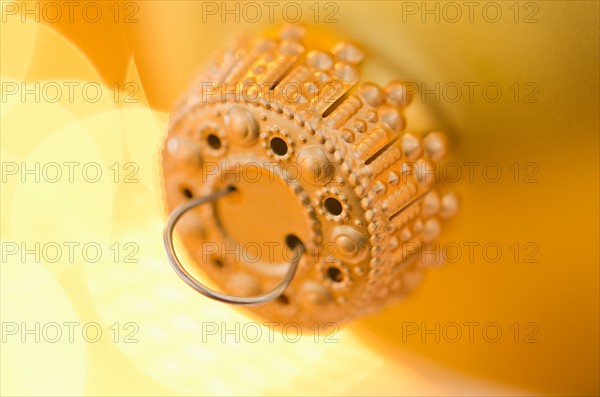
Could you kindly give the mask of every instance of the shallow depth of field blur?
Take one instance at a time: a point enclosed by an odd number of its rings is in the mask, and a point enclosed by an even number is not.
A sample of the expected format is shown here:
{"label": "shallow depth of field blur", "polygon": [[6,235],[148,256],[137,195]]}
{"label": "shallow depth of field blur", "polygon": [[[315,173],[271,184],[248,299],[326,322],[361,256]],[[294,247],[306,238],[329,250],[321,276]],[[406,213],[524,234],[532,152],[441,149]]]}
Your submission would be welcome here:
{"label": "shallow depth of field blur", "polygon": [[[262,12],[258,18],[245,2],[160,1],[46,2],[1,2],[1,141],[2,181],[1,220],[1,394],[6,395],[386,395],[529,394],[598,395],[599,387],[599,58],[599,4],[594,1],[533,1],[455,3],[357,0],[336,2],[276,2],[271,22],[266,2],[252,3]],[[458,259],[429,272],[410,299],[341,328],[334,343],[315,342],[309,335],[292,344],[279,334],[253,342],[201,336],[207,321],[225,329],[251,321],[242,312],[193,293],[171,270],[162,247],[163,204],[160,183],[159,150],[172,106],[213,52],[226,48],[236,37],[276,31],[298,9],[314,40],[328,46],[343,37],[361,44],[368,54],[361,78],[383,84],[395,76],[417,84],[416,105],[431,109],[431,127],[446,130],[450,139],[451,161],[465,174],[444,186],[458,193],[462,205],[456,217],[446,224],[439,244],[461,249]],[[93,183],[82,170],[89,163],[103,172]],[[69,180],[67,162],[79,164]],[[74,323],[71,341],[66,323]]]}

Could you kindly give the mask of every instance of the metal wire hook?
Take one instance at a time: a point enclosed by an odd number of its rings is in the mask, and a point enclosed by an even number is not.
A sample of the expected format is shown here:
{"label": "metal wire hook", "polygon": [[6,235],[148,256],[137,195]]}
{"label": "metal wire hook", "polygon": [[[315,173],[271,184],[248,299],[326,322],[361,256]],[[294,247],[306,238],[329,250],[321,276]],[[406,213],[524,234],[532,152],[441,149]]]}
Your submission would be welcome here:
{"label": "metal wire hook", "polygon": [[183,281],[195,290],[209,298],[230,304],[247,306],[263,304],[274,300],[280,296],[289,285],[295,274],[300,260],[305,250],[304,246],[300,243],[295,245],[295,255],[291,262],[288,270],[285,276],[279,284],[271,291],[261,295],[253,297],[239,297],[226,294],[215,291],[207,287],[194,278],[183,266],[179,260],[175,251],[173,240],[173,231],[177,222],[186,211],[201,205],[213,201],[235,190],[235,187],[230,186],[206,196],[195,199],[176,207],[169,216],[165,225],[163,233],[164,244],[169,261],[177,274]]}

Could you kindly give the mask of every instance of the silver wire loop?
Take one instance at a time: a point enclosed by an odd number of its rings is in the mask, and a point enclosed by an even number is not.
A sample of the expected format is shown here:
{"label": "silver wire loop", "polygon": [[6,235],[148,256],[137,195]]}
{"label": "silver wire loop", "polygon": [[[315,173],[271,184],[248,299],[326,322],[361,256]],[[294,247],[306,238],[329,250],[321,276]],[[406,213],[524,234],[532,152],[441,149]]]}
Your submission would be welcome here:
{"label": "silver wire loop", "polygon": [[215,200],[235,190],[234,186],[230,186],[206,196],[195,199],[181,205],[174,209],[169,216],[165,225],[163,233],[164,244],[169,261],[177,274],[183,281],[195,290],[207,297],[218,301],[236,305],[248,306],[264,304],[274,300],[280,296],[289,285],[295,274],[299,263],[304,251],[304,247],[301,243],[295,244],[295,255],[291,262],[288,270],[285,276],[279,284],[271,291],[261,295],[252,297],[239,297],[226,294],[215,291],[205,286],[191,275],[184,267],[179,260],[175,251],[173,240],[173,232],[176,224],[183,214],[191,209],[201,205]]}

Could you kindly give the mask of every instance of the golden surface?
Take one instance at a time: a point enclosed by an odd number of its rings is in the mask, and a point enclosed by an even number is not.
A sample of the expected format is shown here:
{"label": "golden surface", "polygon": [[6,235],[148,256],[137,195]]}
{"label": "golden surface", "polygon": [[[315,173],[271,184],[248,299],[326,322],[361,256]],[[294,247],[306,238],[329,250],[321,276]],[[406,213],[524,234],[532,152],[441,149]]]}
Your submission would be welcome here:
{"label": "golden surface", "polygon": [[422,138],[419,131],[406,132],[404,110],[413,100],[406,85],[397,79],[382,87],[370,82],[358,84],[364,52],[356,45],[340,40],[330,50],[305,46],[310,34],[305,27],[285,25],[276,36],[260,36],[221,53],[182,98],[172,114],[162,153],[163,183],[168,212],[191,199],[201,197],[228,186],[235,187],[235,195],[194,210],[184,219],[180,233],[195,268],[205,273],[231,296],[257,296],[272,290],[286,272],[291,256],[290,239],[299,239],[306,249],[293,280],[275,301],[248,308],[266,320],[299,323],[303,328],[337,326],[359,315],[372,312],[407,295],[416,286],[426,268],[442,264],[443,259],[427,260],[421,253],[436,249],[435,242],[441,232],[441,221],[455,215],[458,204],[455,195],[438,193],[433,175],[426,175],[447,155],[447,139],[442,132],[429,132]]}
{"label": "golden surface", "polygon": [[[137,264],[103,263],[24,263],[12,260],[2,263],[2,321],[97,321],[106,329],[115,321],[139,323],[138,344],[114,344],[109,335],[98,343],[43,345],[11,339],[2,345],[2,394],[169,395],[181,393],[210,394],[482,394],[598,394],[598,276],[598,4],[594,2],[538,2],[537,24],[514,23],[508,3],[502,2],[505,17],[499,22],[422,23],[419,15],[402,22],[402,2],[340,2],[339,23],[316,28],[337,37],[320,36],[326,46],[343,37],[362,43],[369,52],[364,74],[381,84],[399,75],[418,82],[500,82],[506,99],[493,104],[482,101],[426,101],[447,128],[452,147],[450,161],[498,162],[508,176],[495,183],[465,181],[451,185],[463,200],[459,217],[446,228],[442,242],[500,242],[507,253],[497,262],[460,260],[430,273],[411,299],[341,330],[338,344],[276,343],[254,348],[251,344],[223,344],[216,338],[203,345],[194,326],[204,321],[247,322],[247,318],[235,310],[202,299],[180,282],[168,267],[159,236],[164,218],[159,190],[159,145],[166,131],[166,114],[214,49],[223,48],[241,31],[257,32],[278,27],[268,24],[199,22],[200,2],[139,2],[138,23],[126,26],[106,20],[94,25],[80,21],[52,23],[2,23],[1,81],[104,81],[105,89],[116,81],[142,83],[138,106],[114,104],[109,89],[99,103],[23,103],[14,98],[2,103],[2,162],[96,161],[106,167],[115,162],[136,161],[140,166],[138,184],[99,183],[21,184],[15,177],[2,184],[2,241],[98,241],[104,243],[135,241],[141,246]],[[421,342],[420,335],[401,341],[402,323],[499,322],[508,336],[500,342]],[[508,328],[515,322],[539,324],[538,343],[515,343]],[[534,82],[539,86],[538,103],[513,103],[510,84]],[[515,242],[538,244],[538,263],[515,263],[508,247]],[[514,183],[509,165],[538,163],[538,184]],[[259,357],[260,365],[246,365]]]}

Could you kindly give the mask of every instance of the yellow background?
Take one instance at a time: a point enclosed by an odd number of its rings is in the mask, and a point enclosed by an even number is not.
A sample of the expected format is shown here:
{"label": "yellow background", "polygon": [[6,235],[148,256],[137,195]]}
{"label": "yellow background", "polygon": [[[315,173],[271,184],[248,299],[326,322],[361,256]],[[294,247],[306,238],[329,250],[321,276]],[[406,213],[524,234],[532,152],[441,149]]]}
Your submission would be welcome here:
{"label": "yellow background", "polygon": [[[508,2],[498,2],[506,14],[498,23],[488,23],[477,14],[474,22],[420,21],[420,14],[403,20],[403,2],[339,1],[338,24],[313,24],[307,12],[305,21],[323,44],[333,43],[336,37],[351,38],[365,47],[368,59],[362,78],[382,83],[395,76],[418,82],[499,82],[506,96],[497,103],[488,103],[476,95],[474,102],[426,101],[435,116],[429,126],[447,130],[451,143],[451,161],[497,162],[505,173],[498,183],[486,183],[477,172],[474,184],[465,179],[444,188],[458,192],[462,208],[442,233],[441,242],[498,242],[505,251],[497,264],[466,258],[429,272],[420,288],[409,300],[351,324],[338,333],[339,343],[327,345],[304,338],[300,343],[201,343],[198,326],[201,321],[250,321],[234,309],[203,300],[178,280],[169,267],[161,246],[162,211],[158,153],[171,106],[212,52],[225,48],[235,36],[275,30],[280,22],[238,23],[211,18],[201,23],[201,1],[149,2],[138,2],[137,23],[127,24],[106,17],[94,25],[77,17],[74,22],[22,22],[19,15],[3,19],[1,37],[1,74],[3,82],[97,82],[105,85],[103,99],[94,105],[81,100],[46,103],[12,97],[2,104],[2,162],[96,161],[104,167],[133,161],[139,165],[138,184],[115,183],[105,178],[99,183],[21,183],[15,177],[2,184],[2,242],[97,241],[105,248],[115,242],[137,242],[139,264],[116,263],[106,255],[99,264],[9,260],[1,264],[2,322],[98,322],[106,333],[99,343],[22,343],[14,337],[1,345],[1,390],[3,395],[55,395],[300,394],[542,394],[597,395],[599,391],[598,110],[598,2],[538,1],[537,24],[514,23]],[[498,322],[506,333],[512,323],[536,322],[538,343],[515,343],[509,333],[498,343],[460,341],[453,343],[401,339],[402,322],[432,323]],[[138,344],[113,343],[107,327],[114,323],[139,323]],[[508,85],[534,82],[539,88],[538,103],[514,103]],[[508,248],[513,243],[536,242],[538,263],[515,263]],[[514,183],[507,166],[536,162],[538,183]],[[137,104],[114,103],[111,84],[138,83]],[[113,1],[100,3],[107,14]]]}

